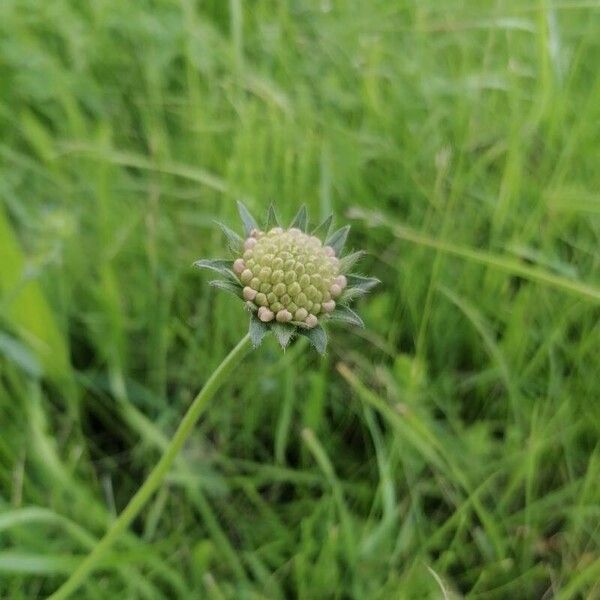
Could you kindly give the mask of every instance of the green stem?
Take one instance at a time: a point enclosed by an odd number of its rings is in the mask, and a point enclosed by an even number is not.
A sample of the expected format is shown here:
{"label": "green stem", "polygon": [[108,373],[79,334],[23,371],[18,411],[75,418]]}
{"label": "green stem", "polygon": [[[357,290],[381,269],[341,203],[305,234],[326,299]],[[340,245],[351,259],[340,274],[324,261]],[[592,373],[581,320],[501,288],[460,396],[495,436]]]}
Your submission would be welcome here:
{"label": "green stem", "polygon": [[169,444],[165,449],[160,459],[148,477],[124,509],[92,551],[79,565],[71,575],[56,592],[49,596],[48,600],[63,600],[79,588],[88,576],[101,562],[109,548],[128,527],[155,492],[167,474],[170,468],[206,406],[234,368],[244,356],[250,347],[250,338],[247,334],[221,363],[195,398],[187,411]]}

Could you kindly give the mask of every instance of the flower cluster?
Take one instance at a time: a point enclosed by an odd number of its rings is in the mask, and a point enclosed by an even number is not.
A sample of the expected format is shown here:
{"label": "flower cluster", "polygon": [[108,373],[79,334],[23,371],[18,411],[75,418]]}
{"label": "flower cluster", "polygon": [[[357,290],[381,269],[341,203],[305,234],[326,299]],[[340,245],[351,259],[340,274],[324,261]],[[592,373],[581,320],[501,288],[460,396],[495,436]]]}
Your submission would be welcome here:
{"label": "flower cluster", "polygon": [[201,260],[195,263],[197,267],[212,269],[224,275],[226,279],[210,282],[215,286],[232,292],[246,301],[247,307],[252,314],[250,332],[254,345],[258,345],[269,330],[273,331],[284,349],[295,334],[306,336],[320,352],[325,352],[327,337],[321,325],[328,320],[337,320],[363,327],[362,320],[347,305],[355,298],[367,292],[377,284],[378,280],[350,274],[350,270],[364,253],[358,252],[341,256],[350,227],[344,227],[328,236],[332,218],[327,219],[309,234],[306,207],[301,208],[289,228],[284,229],[279,224],[272,206],[269,210],[266,227],[262,230],[243,204],[237,203],[244,224],[246,237],[242,238],[225,226],[220,225],[229,240],[234,256],[233,260]]}
{"label": "flower cluster", "polygon": [[318,325],[320,315],[332,313],[336,307],[336,300],[347,286],[347,278],[339,273],[339,260],[330,246],[324,246],[319,238],[308,235],[296,227],[286,231],[276,226],[266,233],[255,229],[244,243],[244,255],[233,262],[233,270],[244,284],[243,297],[257,306],[258,318],[265,323],[274,319],[282,323],[292,322],[313,328]]}

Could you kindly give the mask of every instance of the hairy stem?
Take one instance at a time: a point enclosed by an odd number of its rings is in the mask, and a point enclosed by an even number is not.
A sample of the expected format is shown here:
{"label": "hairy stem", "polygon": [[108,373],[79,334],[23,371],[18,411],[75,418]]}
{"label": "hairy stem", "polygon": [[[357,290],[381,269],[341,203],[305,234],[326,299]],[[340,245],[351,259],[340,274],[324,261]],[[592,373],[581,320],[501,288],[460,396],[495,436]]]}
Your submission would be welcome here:
{"label": "hairy stem", "polygon": [[80,587],[88,576],[97,568],[112,545],[128,527],[153,495],[164,479],[182,447],[192,431],[200,416],[213,396],[226,380],[229,375],[250,348],[249,335],[246,335],[221,363],[213,373],[203,388],[195,398],[187,411],[169,444],[165,449],[160,459],[145,481],[132,498],[126,507],[112,524],[104,536],[59,589],[49,596],[48,600],[63,600],[68,597]]}

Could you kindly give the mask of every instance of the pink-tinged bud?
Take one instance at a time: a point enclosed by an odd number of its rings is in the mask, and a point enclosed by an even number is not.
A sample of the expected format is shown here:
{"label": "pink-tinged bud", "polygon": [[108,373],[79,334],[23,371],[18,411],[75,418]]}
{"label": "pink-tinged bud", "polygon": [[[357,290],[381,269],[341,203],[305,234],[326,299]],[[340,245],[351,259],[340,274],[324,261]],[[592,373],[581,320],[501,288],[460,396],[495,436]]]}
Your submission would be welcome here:
{"label": "pink-tinged bud", "polygon": [[336,277],[334,281],[334,283],[338,285],[342,290],[346,288],[348,284],[347,278],[343,275],[339,275],[341,276]]}
{"label": "pink-tinged bud", "polygon": [[299,308],[296,312],[294,316],[294,319],[299,322],[304,322],[307,317],[309,313],[308,313],[307,309],[303,308]]}
{"label": "pink-tinged bud", "polygon": [[244,243],[244,248],[245,250],[249,250],[253,249],[256,245],[257,244],[257,240],[255,238],[251,237],[247,239],[246,239]]}
{"label": "pink-tinged bud", "polygon": [[330,292],[332,296],[332,297],[336,298],[340,296],[342,292],[342,288],[336,283],[335,283],[331,285]]}
{"label": "pink-tinged bud", "polygon": [[255,299],[258,292],[255,290],[249,287],[244,287],[243,291],[243,295],[244,299],[248,301],[252,301]]}
{"label": "pink-tinged bud", "polygon": [[283,309],[279,311],[278,312],[276,316],[276,320],[281,323],[286,323],[292,320],[292,315],[288,310],[284,309]]}
{"label": "pink-tinged bud", "polygon": [[252,229],[250,233],[250,237],[254,238],[258,238],[260,236],[261,232],[261,231],[255,228],[256,229]]}
{"label": "pink-tinged bud", "polygon": [[273,312],[267,308],[263,306],[259,308],[258,313],[258,318],[263,322],[269,322],[273,320],[275,316]]}
{"label": "pink-tinged bud", "polygon": [[335,301],[331,300],[330,301],[324,302],[322,305],[322,310],[327,313],[332,313],[335,309],[336,305]]}
{"label": "pink-tinged bud", "polygon": [[245,270],[246,266],[244,260],[240,258],[236,260],[235,260],[233,264],[233,270],[237,275],[241,275],[241,273]]}
{"label": "pink-tinged bud", "polygon": [[326,256],[331,257],[335,257],[335,250],[330,246],[325,246],[324,248],[324,252]]}
{"label": "pink-tinged bud", "polygon": [[318,324],[318,319],[315,315],[311,314],[309,314],[307,318],[305,320],[305,324],[306,324],[308,328],[315,328]]}

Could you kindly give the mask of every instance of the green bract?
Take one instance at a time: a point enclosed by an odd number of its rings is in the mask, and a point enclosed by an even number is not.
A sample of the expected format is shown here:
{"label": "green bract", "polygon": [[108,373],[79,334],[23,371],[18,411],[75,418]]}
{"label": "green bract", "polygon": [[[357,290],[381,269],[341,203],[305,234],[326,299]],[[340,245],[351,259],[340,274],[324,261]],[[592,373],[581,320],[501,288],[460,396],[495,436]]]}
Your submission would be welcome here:
{"label": "green bract", "polygon": [[272,206],[269,211],[263,230],[244,205],[238,201],[239,212],[245,228],[245,239],[226,226],[220,225],[227,238],[233,255],[232,259],[198,260],[194,266],[213,270],[224,276],[224,280],[210,281],[211,285],[231,292],[245,301],[248,309],[251,313],[250,332],[254,346],[258,346],[269,331],[273,332],[284,349],[296,334],[306,336],[320,353],[325,353],[327,337],[322,325],[329,320],[336,320],[359,326],[364,326],[360,317],[347,305],[377,285],[379,280],[354,275],[349,272],[364,253],[342,254],[350,227],[346,226],[328,236],[332,217],[327,219],[309,234],[307,208],[302,207],[287,230],[280,226]]}

